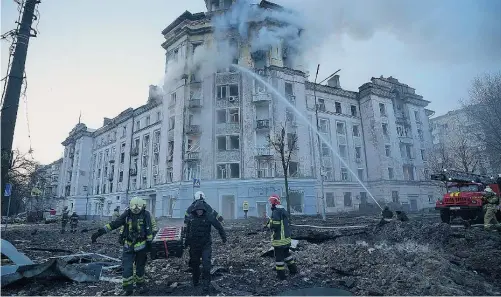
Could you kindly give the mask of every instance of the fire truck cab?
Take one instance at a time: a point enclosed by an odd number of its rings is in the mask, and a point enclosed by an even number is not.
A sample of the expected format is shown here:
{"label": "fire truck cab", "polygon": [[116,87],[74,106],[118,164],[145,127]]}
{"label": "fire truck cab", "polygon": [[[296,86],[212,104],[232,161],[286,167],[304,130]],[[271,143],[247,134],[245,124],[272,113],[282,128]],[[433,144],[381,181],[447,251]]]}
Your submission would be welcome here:
{"label": "fire truck cab", "polygon": [[[497,184],[495,178],[491,177],[451,170],[445,170],[438,174],[432,174],[431,179],[444,182],[447,190],[442,199],[437,200],[435,209],[440,211],[440,215],[442,222],[450,224],[454,218],[460,218],[471,223],[481,223],[484,217],[483,206],[484,203],[482,198],[486,186],[490,186],[499,197],[501,185]],[[499,221],[501,218],[501,212],[499,209],[496,215]]]}

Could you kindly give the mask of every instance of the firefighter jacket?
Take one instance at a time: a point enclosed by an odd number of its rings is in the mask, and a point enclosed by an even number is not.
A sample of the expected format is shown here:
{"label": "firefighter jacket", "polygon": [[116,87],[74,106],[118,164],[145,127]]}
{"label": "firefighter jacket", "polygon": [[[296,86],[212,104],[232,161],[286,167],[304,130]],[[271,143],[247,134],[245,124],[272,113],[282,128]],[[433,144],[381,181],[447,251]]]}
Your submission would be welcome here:
{"label": "firefighter jacket", "polygon": [[63,210],[62,213],[62,221],[66,221],[66,223],[69,219],[69,211],[67,210]]}
{"label": "firefighter jacket", "polygon": [[194,209],[195,204],[200,201],[201,202],[204,204],[206,213],[211,214],[220,222],[224,221],[223,220],[223,218],[206,202],[202,199],[198,200],[196,200],[190,205],[185,213],[184,223],[186,227],[190,216]]}
{"label": "firefighter jacket", "polygon": [[143,250],[146,246],[147,242],[152,242],[154,233],[158,231],[155,219],[147,210],[143,210],[138,214],[134,214],[128,209],[115,220],[109,223],[104,226],[105,231],[109,232],[118,228],[122,227],[120,234],[120,243],[123,244],[124,250],[137,251]]}
{"label": "firefighter jacket", "polygon": [[483,195],[483,198],[486,204],[498,205],[499,203],[499,198],[495,193],[487,192]]}
{"label": "firefighter jacket", "polygon": [[223,241],[226,242],[226,234],[223,227],[220,222],[216,219],[214,215],[210,212],[205,211],[202,216],[198,216],[194,213],[190,213],[187,220],[186,243],[193,248],[201,248],[212,243],[211,232],[211,227],[214,226],[218,231]]}
{"label": "firefighter jacket", "polygon": [[72,214],[69,219],[70,220],[70,224],[75,225],[78,223],[79,218],[77,214]]}
{"label": "firefighter jacket", "polygon": [[266,226],[271,229],[272,233],[271,240],[272,238],[272,246],[277,247],[290,246],[291,242],[291,235],[289,223],[289,215],[285,209],[282,205],[276,205],[272,210],[271,218],[269,220]]}

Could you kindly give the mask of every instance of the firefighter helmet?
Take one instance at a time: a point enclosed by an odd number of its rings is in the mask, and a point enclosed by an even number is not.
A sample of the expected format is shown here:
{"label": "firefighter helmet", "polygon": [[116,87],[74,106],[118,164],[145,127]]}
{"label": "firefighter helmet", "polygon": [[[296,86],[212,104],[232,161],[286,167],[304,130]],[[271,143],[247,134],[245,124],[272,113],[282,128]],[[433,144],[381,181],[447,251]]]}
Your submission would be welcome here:
{"label": "firefighter helmet", "polygon": [[205,199],[205,194],[201,191],[197,191],[194,196],[195,200]]}
{"label": "firefighter helmet", "polygon": [[133,214],[139,214],[146,204],[146,203],[143,198],[137,197],[135,197],[131,199],[129,203],[129,207]]}
{"label": "firefighter helmet", "polygon": [[273,194],[268,198],[269,203],[273,206],[274,205],[279,205],[281,204],[279,195]]}

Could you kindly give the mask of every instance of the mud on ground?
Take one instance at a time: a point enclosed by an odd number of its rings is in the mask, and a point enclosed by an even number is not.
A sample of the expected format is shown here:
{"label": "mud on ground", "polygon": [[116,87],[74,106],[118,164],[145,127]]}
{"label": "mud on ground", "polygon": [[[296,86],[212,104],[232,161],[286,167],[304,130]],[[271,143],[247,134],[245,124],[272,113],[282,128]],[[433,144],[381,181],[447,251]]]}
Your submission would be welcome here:
{"label": "mud on ground", "polygon": [[[356,217],[352,216],[331,216],[326,223],[318,218],[295,217],[293,224],[333,226],[353,225],[360,226],[356,228],[315,229],[307,226],[293,228],[294,237],[302,238],[294,254],[301,273],[280,282],[275,278],[273,258],[260,256],[270,247],[269,234],[260,231],[263,221],[258,219],[239,220],[225,223],[229,241],[223,245],[216,231],[213,235],[213,266],[222,267],[212,279],[217,295],[277,295],[284,291],[296,288],[323,287],[334,287],[347,290],[357,295],[501,295],[501,234],[485,231],[481,228],[459,228],[440,223],[433,215],[411,216],[409,222],[394,221],[380,226],[376,217]],[[82,252],[93,252],[121,258],[121,248],[117,241],[118,234],[108,234],[101,237],[95,245],[90,242],[91,233],[59,234],[59,224],[41,225],[10,225],[4,239],[8,240],[35,262],[40,262],[51,256]],[[158,259],[150,262],[147,267],[148,295],[197,295],[201,293],[191,285],[187,264],[188,256],[186,251],[182,258]],[[48,280],[28,280],[16,283],[2,289],[2,295],[96,295],[100,296],[121,295],[121,285],[107,282],[83,283],[52,279]],[[69,251],[56,253],[29,250],[30,247],[58,248]],[[79,229],[102,226],[103,222],[80,222]]]}

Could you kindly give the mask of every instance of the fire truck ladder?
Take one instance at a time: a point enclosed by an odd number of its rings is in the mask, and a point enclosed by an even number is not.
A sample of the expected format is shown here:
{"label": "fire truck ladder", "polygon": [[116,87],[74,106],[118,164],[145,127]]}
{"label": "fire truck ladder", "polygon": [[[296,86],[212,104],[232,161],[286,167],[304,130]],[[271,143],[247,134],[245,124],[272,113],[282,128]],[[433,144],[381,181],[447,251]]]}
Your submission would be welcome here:
{"label": "fire truck ladder", "polygon": [[431,175],[431,179],[434,180],[446,182],[473,182],[485,184],[495,183],[495,179],[492,177],[470,173],[454,170],[449,170],[445,169],[440,173]]}

